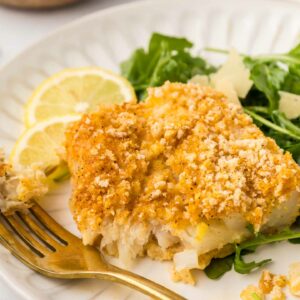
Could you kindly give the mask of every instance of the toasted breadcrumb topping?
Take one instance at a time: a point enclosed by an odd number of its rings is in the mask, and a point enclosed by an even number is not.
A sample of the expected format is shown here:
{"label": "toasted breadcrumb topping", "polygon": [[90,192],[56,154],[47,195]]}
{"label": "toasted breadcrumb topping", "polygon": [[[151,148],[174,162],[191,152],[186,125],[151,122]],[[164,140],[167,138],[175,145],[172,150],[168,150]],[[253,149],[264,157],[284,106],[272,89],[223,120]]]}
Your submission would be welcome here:
{"label": "toasted breadcrumb topping", "polygon": [[195,285],[195,279],[193,275],[191,270],[187,269],[179,270],[181,271],[176,271],[175,268],[173,268],[172,273],[172,280],[175,282],[181,282],[186,284]]}
{"label": "toasted breadcrumb topping", "polygon": [[264,300],[265,298],[265,296],[261,290],[257,287],[253,285],[249,285],[241,292],[240,297],[243,300],[257,300],[255,299]]}
{"label": "toasted breadcrumb topping", "polygon": [[266,137],[239,106],[228,102],[224,95],[210,88],[191,84],[171,83],[167,82],[161,87],[148,89],[149,95],[145,102],[140,104],[126,103],[119,105],[101,106],[98,112],[85,115],[67,130],[66,137],[67,160],[72,174],[73,192],[71,207],[80,230],[93,229],[97,230],[105,217],[112,217],[121,223],[130,218],[147,222],[154,218],[178,228],[183,228],[189,225],[196,225],[200,222],[223,217],[236,212],[240,213],[251,223],[258,227],[264,223],[269,212],[279,203],[285,201],[292,192],[300,188],[300,168],[294,161],[288,152],[284,154],[273,139]]}
{"label": "toasted breadcrumb topping", "polygon": [[265,299],[265,295],[267,299],[276,300],[286,300],[286,295],[284,289],[288,284],[291,285],[291,279],[284,275],[277,275],[272,273],[267,270],[263,270],[260,278],[258,287],[251,285],[247,287],[242,291],[241,295],[241,299],[245,300],[250,299],[257,299],[253,295],[254,292],[260,299]]}
{"label": "toasted breadcrumb topping", "polygon": [[280,289],[284,288],[287,284],[287,277],[283,275],[276,275],[272,273],[267,270],[263,270],[259,282],[259,287],[263,292],[264,294],[268,294],[272,292],[276,286],[276,290],[272,293],[279,294],[278,289],[279,288]]}

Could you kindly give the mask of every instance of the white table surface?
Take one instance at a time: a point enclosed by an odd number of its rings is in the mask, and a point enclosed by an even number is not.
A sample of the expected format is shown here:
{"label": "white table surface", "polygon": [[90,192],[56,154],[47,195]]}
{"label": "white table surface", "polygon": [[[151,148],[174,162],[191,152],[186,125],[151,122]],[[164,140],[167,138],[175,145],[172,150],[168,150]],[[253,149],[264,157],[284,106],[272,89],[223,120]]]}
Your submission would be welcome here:
{"label": "white table surface", "polygon": [[[136,1],[141,1],[139,0],[82,0],[82,3],[77,5],[57,10],[47,11],[31,11],[17,10],[1,7],[0,8],[0,66],[4,64],[27,47],[51,32],[63,25],[75,19],[98,10],[124,3]],[[20,296],[0,277],[0,300],[22,300],[24,299]]]}

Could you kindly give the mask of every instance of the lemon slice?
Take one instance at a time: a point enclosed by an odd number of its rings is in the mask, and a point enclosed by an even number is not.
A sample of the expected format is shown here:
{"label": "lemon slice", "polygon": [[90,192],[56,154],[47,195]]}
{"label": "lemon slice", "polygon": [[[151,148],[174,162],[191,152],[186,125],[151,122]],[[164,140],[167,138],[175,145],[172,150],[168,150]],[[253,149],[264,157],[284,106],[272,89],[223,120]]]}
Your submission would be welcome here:
{"label": "lemon slice", "polygon": [[62,145],[65,137],[65,130],[70,123],[80,119],[80,115],[68,115],[61,117],[55,117],[38,123],[30,128],[25,130],[16,143],[10,157],[10,161],[14,166],[25,167],[38,163],[41,167],[46,168],[50,166],[56,166],[60,163],[60,159],[58,155],[57,156],[58,150]]}
{"label": "lemon slice", "polygon": [[84,67],[86,68],[67,69],[54,75],[42,83],[34,92],[30,98],[26,106],[25,117],[25,125],[29,127],[36,123],[49,118],[76,113],[83,113],[95,110],[101,103],[116,103],[136,101],[135,93],[130,83],[124,78],[111,72],[98,67]]}

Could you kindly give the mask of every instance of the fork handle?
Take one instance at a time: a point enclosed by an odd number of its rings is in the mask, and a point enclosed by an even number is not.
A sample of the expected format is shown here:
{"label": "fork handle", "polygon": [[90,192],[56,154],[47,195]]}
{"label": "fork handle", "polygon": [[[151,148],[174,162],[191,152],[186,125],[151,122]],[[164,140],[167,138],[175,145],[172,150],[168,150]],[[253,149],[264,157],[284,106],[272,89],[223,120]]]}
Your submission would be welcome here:
{"label": "fork handle", "polygon": [[141,292],[155,299],[164,300],[187,300],[183,297],[168,289],[163,286],[156,283],[143,277],[125,270],[120,269],[114,266],[110,266],[109,271],[102,273],[94,273],[95,277],[101,279],[105,278],[106,279],[123,284]]}

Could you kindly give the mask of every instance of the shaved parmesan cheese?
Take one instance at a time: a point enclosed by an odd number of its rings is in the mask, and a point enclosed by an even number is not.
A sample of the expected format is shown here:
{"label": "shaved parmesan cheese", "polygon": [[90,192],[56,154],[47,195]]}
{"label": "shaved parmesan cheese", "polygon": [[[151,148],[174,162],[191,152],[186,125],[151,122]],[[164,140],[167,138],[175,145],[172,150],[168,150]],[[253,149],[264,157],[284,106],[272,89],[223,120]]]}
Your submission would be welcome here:
{"label": "shaved parmesan cheese", "polygon": [[221,78],[212,76],[212,82],[215,89],[221,92],[226,96],[229,101],[236,104],[241,105],[236,91],[233,84],[230,80],[225,78]]}
{"label": "shaved parmesan cheese", "polygon": [[279,111],[284,113],[288,119],[292,119],[296,118],[300,116],[300,95],[298,95],[282,91],[280,91],[279,94],[280,94],[279,107]]}
{"label": "shaved parmesan cheese", "polygon": [[210,80],[209,76],[205,75],[195,75],[195,76],[191,78],[190,83],[194,83],[198,84],[202,86],[210,86]]}
{"label": "shaved parmesan cheese", "polygon": [[241,105],[236,91],[232,83],[229,79],[223,78],[219,76],[216,76],[216,74],[212,74],[211,76],[203,75],[195,75],[189,82],[201,85],[202,86],[208,86],[212,87],[221,92],[226,96],[229,101],[236,104]]}
{"label": "shaved parmesan cheese", "polygon": [[250,80],[250,71],[246,67],[243,62],[242,58],[235,49],[232,49],[229,54],[228,59],[216,73],[212,77],[215,82],[226,80],[230,81],[232,83],[233,87],[236,92],[238,97],[245,98],[251,88],[253,84],[252,80]]}
{"label": "shaved parmesan cheese", "polygon": [[190,82],[198,84],[202,86],[210,86],[223,93],[227,97],[230,102],[240,105],[239,98],[245,98],[254,83],[250,79],[250,71],[246,67],[243,62],[242,57],[238,54],[236,50],[232,49],[229,54],[228,59],[220,69],[215,73],[209,76],[203,75],[197,75],[192,78]]}
{"label": "shaved parmesan cheese", "polygon": [[192,250],[185,250],[181,252],[175,254],[173,258],[174,263],[176,272],[177,271],[180,271],[186,269],[191,269],[198,268],[199,266],[198,259],[198,255],[196,251],[191,249]]}

